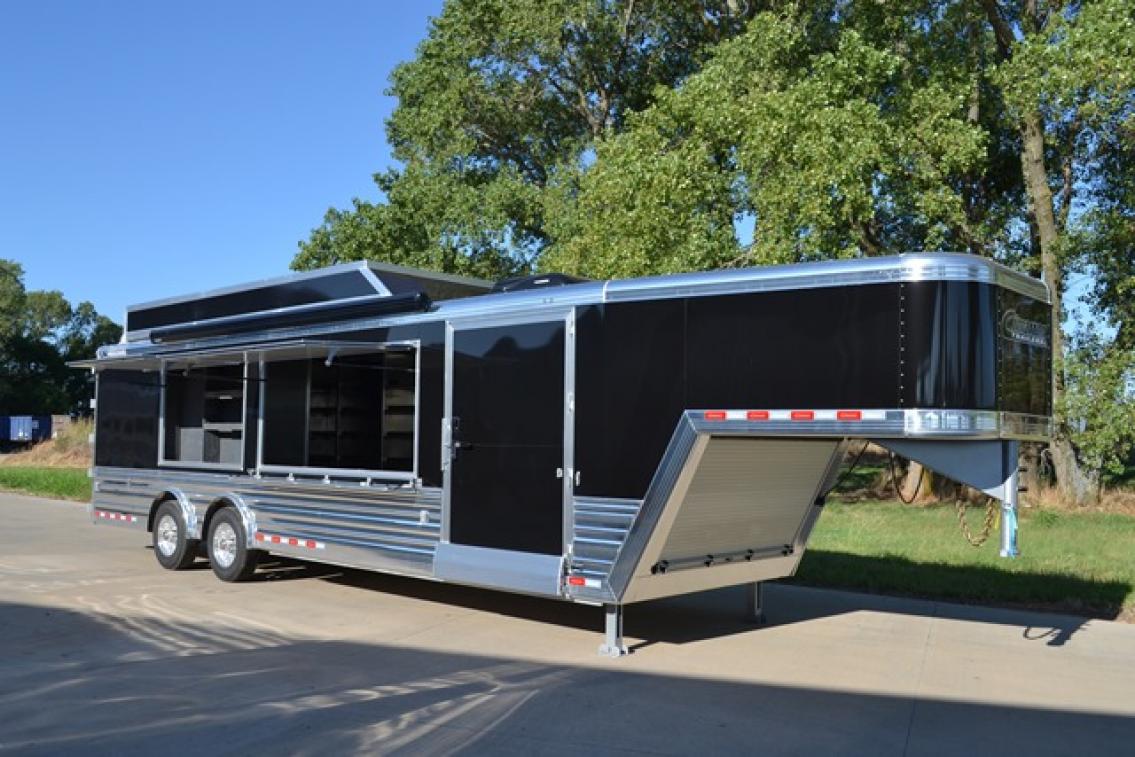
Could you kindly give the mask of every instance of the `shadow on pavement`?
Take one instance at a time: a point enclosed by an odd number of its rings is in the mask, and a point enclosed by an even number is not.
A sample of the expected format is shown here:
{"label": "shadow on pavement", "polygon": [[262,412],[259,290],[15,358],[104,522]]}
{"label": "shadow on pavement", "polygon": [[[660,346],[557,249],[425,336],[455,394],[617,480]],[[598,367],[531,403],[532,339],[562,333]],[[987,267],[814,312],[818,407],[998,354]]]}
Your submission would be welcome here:
{"label": "shadow on pavement", "polygon": [[[1095,617],[1117,617],[1131,588],[1123,582],[1089,582],[1069,576],[1007,573],[993,569],[921,564],[898,558],[869,558],[840,553],[811,553],[805,558],[829,562],[824,569],[837,565],[848,574],[845,583],[870,594],[843,592],[834,602],[829,592],[820,601],[812,602],[794,586],[791,601],[775,601],[784,584],[775,581],[767,586],[769,625],[784,625],[836,614],[873,610],[1020,626],[1024,637],[1058,647],[1066,643],[1090,618],[1059,613],[1043,613],[1044,626],[1036,626],[1036,611],[990,606],[952,604],[949,588],[956,581],[971,586],[983,580],[998,583],[989,600],[996,606],[997,591],[1015,592],[1027,601],[1037,581],[1052,584],[1051,592],[1107,598],[1108,611],[1094,613]],[[273,556],[257,573],[256,581],[317,579],[361,589],[597,632],[602,629],[602,614],[597,608],[554,600],[287,559]],[[627,636],[643,640],[635,650],[657,643],[682,644],[750,632],[754,624],[744,616],[744,587],[730,587],[627,606],[625,625]],[[897,569],[909,571],[907,579],[926,587],[927,595],[942,594],[945,602],[872,593],[888,590],[870,579],[881,570],[890,571]],[[1038,599],[1035,607],[1043,609],[1045,604]],[[1013,588],[1014,579],[1022,585]]]}
{"label": "shadow on pavement", "polygon": [[282,752],[296,754],[359,752],[454,754],[602,754],[629,751],[667,754],[772,752],[866,754],[1011,752],[1066,754],[1119,750],[1135,740],[1135,720],[1109,715],[797,687],[639,673],[616,661],[581,667],[409,649],[388,645],[288,639],[272,632],[193,623],[153,625],[143,616],[122,617],[5,603],[0,606],[0,634],[6,652],[0,660],[0,750],[24,753],[147,754]]}

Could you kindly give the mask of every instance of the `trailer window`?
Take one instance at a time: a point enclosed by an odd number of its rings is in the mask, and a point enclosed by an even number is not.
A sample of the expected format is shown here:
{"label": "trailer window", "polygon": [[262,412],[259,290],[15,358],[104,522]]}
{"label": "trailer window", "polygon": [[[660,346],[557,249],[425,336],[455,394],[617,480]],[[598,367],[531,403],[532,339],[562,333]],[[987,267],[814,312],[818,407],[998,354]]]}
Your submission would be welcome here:
{"label": "trailer window", "polygon": [[373,473],[378,477],[387,472],[413,475],[416,425],[417,347],[401,347],[339,357],[266,362],[264,372],[262,470],[283,469],[296,472],[313,471]]}
{"label": "trailer window", "polygon": [[162,463],[189,463],[238,469],[243,466],[245,387],[245,367],[242,363],[206,367],[169,369],[165,372],[162,392],[163,410]]}

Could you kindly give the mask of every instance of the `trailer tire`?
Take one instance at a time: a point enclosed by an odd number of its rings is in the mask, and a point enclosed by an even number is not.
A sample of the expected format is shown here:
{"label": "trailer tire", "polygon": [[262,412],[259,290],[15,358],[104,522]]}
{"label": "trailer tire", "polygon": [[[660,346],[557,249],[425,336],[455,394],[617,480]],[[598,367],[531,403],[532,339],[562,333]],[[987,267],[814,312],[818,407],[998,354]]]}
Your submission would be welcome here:
{"label": "trailer tire", "polygon": [[171,570],[183,570],[192,565],[196,560],[199,542],[188,538],[187,527],[180,506],[174,500],[166,500],[159,505],[155,514],[151,534],[155,557],[162,567]]}
{"label": "trailer tire", "polygon": [[231,507],[225,507],[216,513],[210,522],[208,537],[206,543],[208,557],[214,574],[224,582],[243,582],[252,576],[263,553],[259,550],[250,549],[246,546],[247,538],[240,515]]}

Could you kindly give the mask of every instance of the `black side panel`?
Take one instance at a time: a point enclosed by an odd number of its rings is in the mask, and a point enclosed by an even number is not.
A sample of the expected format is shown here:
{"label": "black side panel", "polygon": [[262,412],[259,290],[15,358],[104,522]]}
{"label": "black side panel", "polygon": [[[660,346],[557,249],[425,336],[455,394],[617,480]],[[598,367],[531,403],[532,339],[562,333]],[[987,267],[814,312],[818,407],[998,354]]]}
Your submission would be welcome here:
{"label": "black side panel", "polygon": [[999,290],[998,329],[998,406],[1000,410],[1050,416],[1052,409],[1052,359],[1050,347],[1052,308],[1048,305],[1007,290]]}
{"label": "black side panel", "polygon": [[450,515],[450,536],[453,543],[547,554],[562,553],[562,481],[555,473],[563,464],[563,422],[564,322],[557,321],[457,331],[454,336],[453,403],[455,454],[451,468]]}
{"label": "black side panel", "polygon": [[996,291],[993,286],[981,283],[928,281],[904,284],[905,343],[902,390],[904,405],[908,407],[989,410],[996,409]]}
{"label": "black side panel", "polygon": [[98,377],[96,443],[95,465],[102,466],[152,469],[157,467],[158,453],[158,423],[160,399],[160,374],[137,371],[103,370]]}
{"label": "black side panel", "polygon": [[266,365],[267,387],[265,398],[265,434],[263,454],[263,463],[271,465],[305,466],[305,432],[307,420],[307,360],[273,362]]}
{"label": "black side panel", "polygon": [[237,315],[203,323],[167,326],[153,329],[149,334],[153,342],[167,342],[237,334],[265,330],[318,324],[354,318],[373,317],[386,314],[429,309],[430,301],[424,293],[417,292],[390,296],[373,296],[362,299],[330,303],[318,308],[287,312],[269,312]]}
{"label": "black side panel", "polygon": [[246,470],[254,469],[256,465],[256,456],[259,413],[259,393],[262,389],[262,385],[259,379],[259,365],[255,361],[248,364],[248,379],[245,383],[245,417],[246,421],[244,431],[244,466]]}
{"label": "black side panel", "polygon": [[688,378],[686,406],[690,408],[882,408],[898,406],[897,385],[900,325],[897,284],[826,288],[688,299],[686,374]]}
{"label": "black side panel", "polygon": [[576,438],[575,460],[582,479],[575,492],[585,496],[642,498],[660,461],[679,416],[684,409],[894,408],[899,406],[900,340],[899,284],[888,284],[612,304],[582,308],[577,315]]}
{"label": "black side panel", "polygon": [[642,496],[664,451],[684,403],[685,384],[684,367],[685,344],[682,337],[686,304],[683,299],[586,307],[577,312],[576,414],[576,468],[582,472],[577,494],[634,498]]}
{"label": "black side panel", "polygon": [[376,294],[375,288],[360,271],[353,270],[239,291],[214,296],[187,300],[143,309],[134,309],[127,313],[126,331],[134,331],[228,316],[360,296]]}

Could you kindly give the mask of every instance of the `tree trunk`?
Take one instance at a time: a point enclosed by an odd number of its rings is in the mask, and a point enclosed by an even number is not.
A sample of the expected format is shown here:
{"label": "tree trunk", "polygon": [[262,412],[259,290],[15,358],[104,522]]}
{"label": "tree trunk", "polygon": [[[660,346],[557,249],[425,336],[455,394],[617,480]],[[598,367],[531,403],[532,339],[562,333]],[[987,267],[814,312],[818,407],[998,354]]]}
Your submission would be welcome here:
{"label": "tree trunk", "polygon": [[1041,444],[1027,442],[1020,445],[1020,470],[1019,483],[1023,490],[1031,497],[1035,497],[1039,495],[1042,487],[1048,485],[1042,473]]}
{"label": "tree trunk", "polygon": [[[1067,425],[1059,408],[1064,394],[1063,360],[1064,341],[1062,317],[1063,273],[1058,256],[1058,246],[1061,230],[1057,220],[1044,157],[1044,120],[1038,108],[1024,113],[1020,126],[1022,145],[1020,160],[1037,244],[1040,254],[1042,274],[1051,292],[1053,315],[1050,344],[1053,364],[1052,393],[1055,429],[1051,449],[1059,494],[1072,502],[1082,504],[1092,501],[1098,491],[1090,486],[1090,478],[1082,468],[1069,438]],[[1012,57],[1015,37],[1012,26],[1001,14],[1000,4],[995,0],[982,0],[987,18],[992,27],[1000,57],[1006,61]],[[1036,33],[1044,25],[1036,2],[1028,2],[1021,9],[1020,25]]]}
{"label": "tree trunk", "polygon": [[917,462],[911,460],[908,464],[907,470],[900,487],[901,499],[912,502],[916,497],[920,500],[925,500],[933,496],[933,472]]}
{"label": "tree trunk", "polygon": [[1042,275],[1050,290],[1053,309],[1053,318],[1051,330],[1052,376],[1052,399],[1055,410],[1055,432],[1051,448],[1058,490],[1063,498],[1077,505],[1089,504],[1096,498],[1098,487],[1092,486],[1091,477],[1082,469],[1068,435],[1067,425],[1060,410],[1065,388],[1063,368],[1064,359],[1063,308],[1063,273],[1058,256],[1059,231],[1044,159],[1044,130],[1042,117],[1039,112],[1033,111],[1025,115],[1021,124],[1022,146],[1021,159],[1023,174],[1040,249]]}

